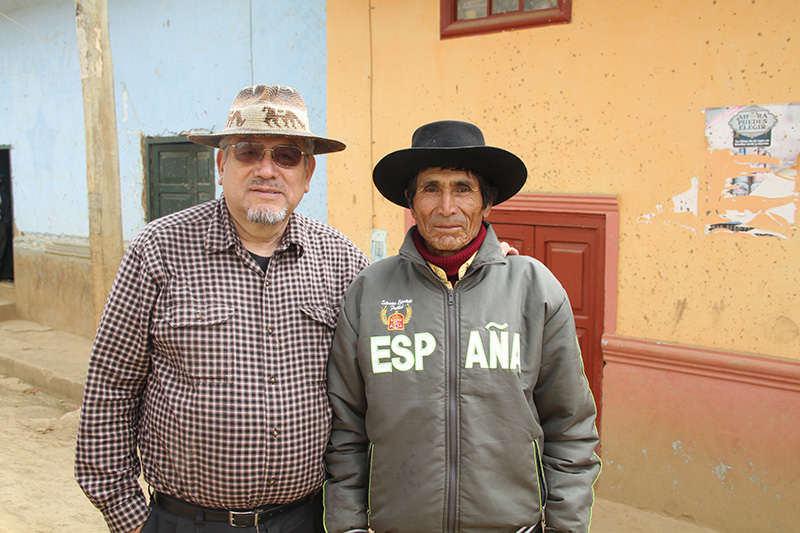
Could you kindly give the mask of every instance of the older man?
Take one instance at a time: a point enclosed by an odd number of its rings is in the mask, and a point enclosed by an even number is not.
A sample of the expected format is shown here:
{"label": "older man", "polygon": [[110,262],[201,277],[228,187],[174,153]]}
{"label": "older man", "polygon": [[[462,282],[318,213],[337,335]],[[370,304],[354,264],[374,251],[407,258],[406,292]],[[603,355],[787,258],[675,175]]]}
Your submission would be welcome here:
{"label": "older man", "polygon": [[[320,509],[317,494],[325,477],[322,460],[330,425],[330,410],[324,382],[327,358],[341,296],[368,260],[354,244],[333,228],[293,212],[310,186],[316,155],[343,150],[345,144],[310,133],[306,109],[299,92],[289,87],[259,85],[242,89],[232,104],[225,128],[220,133],[189,136],[191,141],[219,148],[216,160],[224,196],[149,223],[130,244],[111,292],[94,343],[83,402],[76,457],[76,478],[93,503],[103,512],[111,531],[177,532],[190,531],[256,531],[309,533],[316,530],[314,509]],[[137,480],[141,471],[154,493],[149,507]]]}
{"label": "older man", "polygon": [[324,485],[324,522],[327,532],[361,531],[434,532],[588,531],[594,483],[601,468],[596,454],[595,407],[583,370],[570,304],[561,285],[539,261],[523,256],[504,257],[492,227],[484,221],[493,206],[513,196],[523,185],[528,174],[521,160],[509,152],[485,145],[481,131],[470,123],[447,121],[424,125],[414,133],[411,148],[388,154],[374,168],[373,179],[378,190],[393,203],[410,208],[417,225],[409,230],[399,255],[376,263],[362,271],[345,294],[328,367],[329,394],[334,410],[333,431],[325,462],[332,477]]}

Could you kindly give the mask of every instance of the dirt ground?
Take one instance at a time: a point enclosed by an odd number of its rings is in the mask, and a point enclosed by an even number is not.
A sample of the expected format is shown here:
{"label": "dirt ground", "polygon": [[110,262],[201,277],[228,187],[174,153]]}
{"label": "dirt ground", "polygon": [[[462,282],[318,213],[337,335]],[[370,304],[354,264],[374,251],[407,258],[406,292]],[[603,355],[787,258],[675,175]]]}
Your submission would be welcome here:
{"label": "dirt ground", "polygon": [[[73,478],[73,452],[78,420],[77,406],[50,396],[17,379],[0,376],[0,488],[0,533],[37,533],[41,532],[80,533],[103,532],[107,530],[101,515],[88,501]],[[660,515],[600,499],[593,511],[592,533],[653,533],[670,532],[693,533],[716,533],[709,529],[702,528]]]}
{"label": "dirt ground", "polygon": [[68,533],[107,531],[103,518],[86,498],[73,478],[73,457],[78,418],[77,406],[62,401],[39,391],[15,378],[1,377],[0,382],[0,493],[0,533],[33,533],[58,531]]}

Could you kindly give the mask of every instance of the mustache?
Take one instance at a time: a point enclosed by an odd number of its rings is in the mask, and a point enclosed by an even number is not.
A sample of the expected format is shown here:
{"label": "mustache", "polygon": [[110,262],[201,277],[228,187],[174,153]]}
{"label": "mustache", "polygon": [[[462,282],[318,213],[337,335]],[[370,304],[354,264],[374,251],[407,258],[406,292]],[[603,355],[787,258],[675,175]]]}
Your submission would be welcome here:
{"label": "mustache", "polygon": [[258,177],[253,178],[249,179],[247,183],[248,187],[266,187],[278,190],[285,193],[285,184],[275,179],[266,179]]}
{"label": "mustache", "polygon": [[428,224],[431,225],[447,224],[448,225],[457,224],[463,226],[466,222],[463,217],[456,215],[448,217],[437,216],[433,215],[428,220]]}

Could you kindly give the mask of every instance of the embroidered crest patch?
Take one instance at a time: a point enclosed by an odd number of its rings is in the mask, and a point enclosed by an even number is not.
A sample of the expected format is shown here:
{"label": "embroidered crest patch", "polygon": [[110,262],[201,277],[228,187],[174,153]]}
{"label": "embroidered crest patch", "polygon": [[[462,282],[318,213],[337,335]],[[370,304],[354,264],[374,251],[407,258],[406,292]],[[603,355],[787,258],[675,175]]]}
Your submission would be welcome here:
{"label": "embroidered crest patch", "polygon": [[[383,308],[381,309],[380,316],[382,323],[386,325],[389,331],[400,330],[404,330],[405,325],[411,320],[412,314],[411,300],[402,300],[398,302],[390,302],[382,301]],[[392,310],[392,314],[388,313]],[[402,308],[405,304],[405,309]]]}

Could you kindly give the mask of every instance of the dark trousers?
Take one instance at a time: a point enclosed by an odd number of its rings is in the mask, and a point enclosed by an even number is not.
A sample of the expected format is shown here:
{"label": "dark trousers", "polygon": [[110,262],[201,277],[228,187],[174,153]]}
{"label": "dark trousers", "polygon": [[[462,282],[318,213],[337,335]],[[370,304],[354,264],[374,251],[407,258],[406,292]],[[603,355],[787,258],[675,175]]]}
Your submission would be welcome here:
{"label": "dark trousers", "polygon": [[140,533],[268,533],[320,533],[324,531],[321,524],[322,512],[322,498],[318,495],[308,502],[265,521],[254,527],[234,527],[225,522],[214,522],[180,517],[168,512],[154,503],[151,506],[151,513]]}

